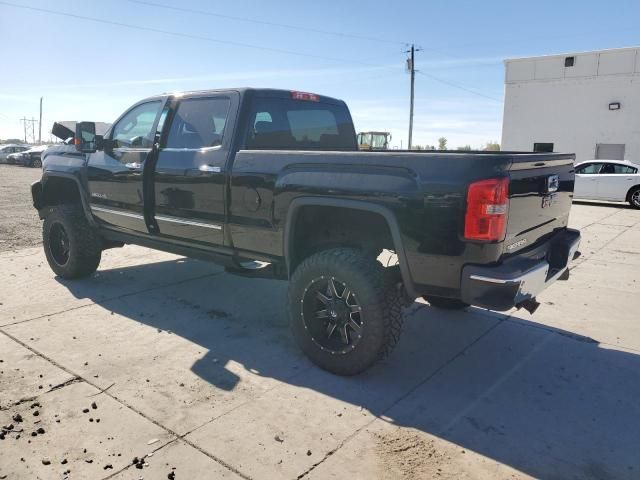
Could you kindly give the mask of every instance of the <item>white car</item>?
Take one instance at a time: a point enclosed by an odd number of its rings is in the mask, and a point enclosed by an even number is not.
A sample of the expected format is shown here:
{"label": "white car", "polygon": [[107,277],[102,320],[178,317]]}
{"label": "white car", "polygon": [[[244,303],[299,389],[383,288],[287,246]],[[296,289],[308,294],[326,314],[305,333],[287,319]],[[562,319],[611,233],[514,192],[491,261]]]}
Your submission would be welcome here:
{"label": "white car", "polygon": [[575,175],[574,198],[579,199],[627,202],[634,208],[640,209],[640,165],[628,161],[616,160],[588,160],[575,165]]}

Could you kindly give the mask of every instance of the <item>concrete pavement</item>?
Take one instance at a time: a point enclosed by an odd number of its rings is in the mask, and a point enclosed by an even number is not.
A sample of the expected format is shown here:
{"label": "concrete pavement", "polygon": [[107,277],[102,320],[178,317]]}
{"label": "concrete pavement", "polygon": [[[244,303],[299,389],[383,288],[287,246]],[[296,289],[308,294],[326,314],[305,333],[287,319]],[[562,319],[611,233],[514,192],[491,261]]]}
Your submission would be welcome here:
{"label": "concrete pavement", "polygon": [[106,251],[98,274],[87,280],[69,283],[53,277],[39,248],[0,253],[0,426],[13,426],[0,441],[0,478],[167,478],[173,472],[175,478],[554,478],[640,478],[640,403],[640,346],[638,270],[640,266],[640,211],[613,205],[575,204],[570,223],[583,230],[582,257],[575,263],[569,282],[558,282],[538,298],[543,304],[534,316],[522,311],[501,314],[478,309],[461,312],[438,311],[418,302],[408,309],[402,340],[392,356],[358,378],[338,378],[316,368],[299,353],[287,330],[286,283],[229,276],[216,266],[135,247]]}

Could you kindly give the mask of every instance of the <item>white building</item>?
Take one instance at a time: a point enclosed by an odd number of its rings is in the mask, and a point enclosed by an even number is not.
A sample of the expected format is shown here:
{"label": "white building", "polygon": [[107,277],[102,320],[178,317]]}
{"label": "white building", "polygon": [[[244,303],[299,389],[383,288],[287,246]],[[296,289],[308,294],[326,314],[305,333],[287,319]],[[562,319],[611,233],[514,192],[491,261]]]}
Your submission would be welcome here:
{"label": "white building", "polygon": [[640,48],[623,48],[611,50],[505,60],[505,100],[502,139],[502,150],[571,152],[576,154],[577,161],[599,158],[606,159],[624,159],[640,163]]}

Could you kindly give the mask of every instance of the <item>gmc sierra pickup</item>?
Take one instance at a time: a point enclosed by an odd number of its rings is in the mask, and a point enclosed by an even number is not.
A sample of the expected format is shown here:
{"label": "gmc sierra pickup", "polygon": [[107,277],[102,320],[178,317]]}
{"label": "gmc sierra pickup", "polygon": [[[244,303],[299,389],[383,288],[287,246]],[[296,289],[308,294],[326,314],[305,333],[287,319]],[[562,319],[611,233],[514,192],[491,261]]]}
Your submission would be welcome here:
{"label": "gmc sierra pickup", "polygon": [[[322,368],[341,375],[357,374],[391,351],[399,338],[403,305],[423,296],[433,307],[461,309],[473,305],[502,311],[521,306],[532,312],[537,306],[536,295],[557,279],[567,279],[569,263],[576,256],[581,233],[567,228],[574,183],[573,154],[491,152],[358,151],[355,131],[348,108],[343,101],[308,93],[263,89],[229,89],[160,95],[140,101],[118,118],[104,136],[96,135],[93,122],[78,122],[74,139],[76,148],[45,153],[42,179],[32,185],[33,203],[43,221],[43,243],[48,262],[55,273],[67,280],[91,275],[98,267],[103,249],[134,244],[216,262],[233,274],[289,280],[290,324],[295,339],[309,358]],[[393,252],[398,263],[388,268],[377,260],[382,251]]]}

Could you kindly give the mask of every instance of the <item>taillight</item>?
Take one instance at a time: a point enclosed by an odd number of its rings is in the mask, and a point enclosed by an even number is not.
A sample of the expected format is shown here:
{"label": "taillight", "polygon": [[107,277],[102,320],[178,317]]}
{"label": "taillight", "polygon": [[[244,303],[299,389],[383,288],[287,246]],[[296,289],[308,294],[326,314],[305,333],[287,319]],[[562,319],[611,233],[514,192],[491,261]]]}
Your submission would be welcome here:
{"label": "taillight", "polygon": [[470,184],[467,195],[467,207],[465,216],[464,235],[465,239],[487,241],[499,241],[504,239],[506,231],[506,223],[508,207],[508,190],[509,182],[508,178],[497,178],[474,182]]}

